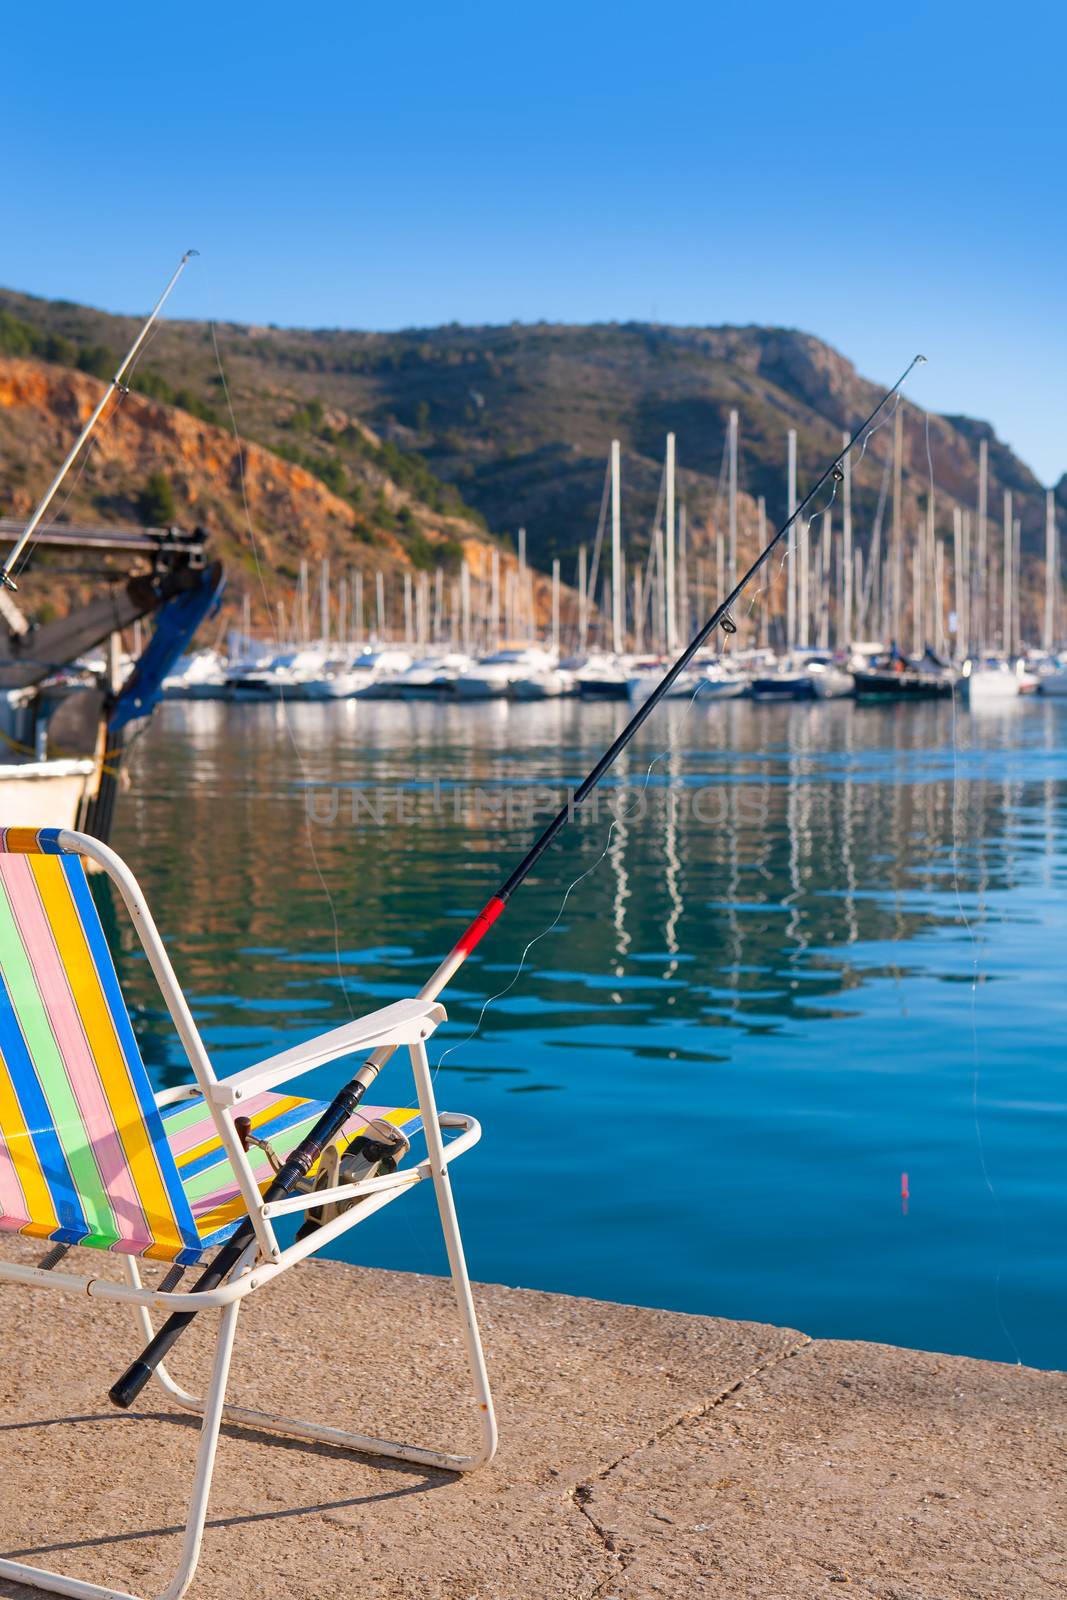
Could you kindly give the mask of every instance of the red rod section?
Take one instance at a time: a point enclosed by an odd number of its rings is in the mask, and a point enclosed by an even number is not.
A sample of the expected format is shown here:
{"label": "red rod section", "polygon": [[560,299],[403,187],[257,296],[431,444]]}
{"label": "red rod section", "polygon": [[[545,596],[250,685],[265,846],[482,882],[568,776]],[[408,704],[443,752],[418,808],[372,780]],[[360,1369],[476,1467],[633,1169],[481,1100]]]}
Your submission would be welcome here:
{"label": "red rod section", "polygon": [[472,922],[455,945],[454,949],[468,955],[506,908],[506,900],[499,896],[493,896]]}

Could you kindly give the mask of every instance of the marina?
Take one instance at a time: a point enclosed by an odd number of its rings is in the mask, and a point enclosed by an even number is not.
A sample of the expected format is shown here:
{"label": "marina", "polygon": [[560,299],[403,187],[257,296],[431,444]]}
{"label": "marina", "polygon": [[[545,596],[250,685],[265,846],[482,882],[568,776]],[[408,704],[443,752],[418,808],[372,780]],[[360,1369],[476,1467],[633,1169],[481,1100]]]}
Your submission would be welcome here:
{"label": "marina", "polygon": [[[727,601],[742,569],[767,545],[766,506],[760,496],[753,525],[741,528],[737,463],[741,414],[733,409],[724,446],[725,508],[703,532],[701,549],[714,552],[714,565],[690,551],[696,536],[677,497],[677,436],[668,433],[654,521],[644,558],[626,550],[620,441],[612,441],[592,550],[580,544],[573,588],[565,587],[558,558],[539,606],[522,527],[513,565],[494,547],[487,577],[475,579],[464,556],[456,573],[404,572],[402,594],[389,591],[384,573],[352,568],[333,584],[328,562],[314,575],[304,559],[288,606],[279,600],[272,635],[254,634],[252,597],[246,592],[241,629],[231,629],[224,651],[201,648],[166,680],[164,691],[171,698],[264,699],[432,698],[537,700],[563,697],[647,700],[699,620]],[[978,450],[974,516],[954,504],[950,530],[939,526],[933,463],[921,522],[909,538],[910,558],[906,564],[902,472],[905,409],[897,394],[881,492],[865,539],[854,524],[850,447],[845,434],[834,481],[806,517],[797,511],[797,434],[786,437],[788,534],[770,574],[725,631],[699,650],[669,689],[670,697],[808,701],[847,697],[903,699],[947,698],[958,685],[964,704],[997,702],[1034,692],[1063,693],[1067,678],[1061,542],[1053,490],[1044,495],[1044,555],[1024,566],[1017,498],[1004,490],[1002,545],[997,551],[989,510],[989,464],[985,439]],[[882,423],[863,436],[862,452],[878,437]],[[840,489],[840,526],[833,517]]]}
{"label": "marina", "polygon": [[276,18],[218,7],[211,17],[11,14],[11,151],[0,332],[0,1597],[138,1600],[257,1596],[310,1600],[346,1584],[377,1600],[991,1600],[1052,1600],[1067,1587],[1066,1163],[1067,633],[1062,308],[1057,17],[1014,17],[1011,52],[958,8],[884,17],[680,7],[670,19],[571,7],[540,15],[418,7]]}
{"label": "marina", "polygon": [[[441,1102],[468,1106],[498,1132],[464,1174],[464,1217],[483,1278],[799,1325],[814,1334],[871,1339],[1046,1366],[1060,1364],[1064,1283],[1044,1269],[1067,1222],[1058,1037],[1067,853],[1067,704],[1037,695],[976,716],[958,701],[667,704],[606,788],[600,810],[575,828],[456,985],[435,1048]],[[328,706],[164,704],[133,756],[133,782],[114,837],[168,917],[205,1039],[228,1071],[399,994],[454,940],[457,922],[487,899],[497,858],[518,852],[628,715],[625,703],[536,703],[349,702]],[[150,1071],[160,1088],[175,1081],[182,1057],[153,1005],[149,974],[136,961],[124,965]],[[646,1158],[664,1182],[612,1232],[620,1154],[648,1115],[658,1131]],[[433,1272],[435,1260],[401,1217],[358,1245],[358,1260]],[[554,924],[569,883],[599,861],[512,983],[526,945]],[[270,840],[295,840],[282,891]]]}

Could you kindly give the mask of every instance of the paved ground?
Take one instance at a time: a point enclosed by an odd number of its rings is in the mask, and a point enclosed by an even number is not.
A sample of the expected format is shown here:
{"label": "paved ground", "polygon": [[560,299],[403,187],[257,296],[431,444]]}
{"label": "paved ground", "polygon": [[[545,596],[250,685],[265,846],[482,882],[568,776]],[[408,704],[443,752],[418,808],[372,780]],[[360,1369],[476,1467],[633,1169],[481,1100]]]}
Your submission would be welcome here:
{"label": "paved ground", "polygon": [[[500,1417],[501,1449],[493,1466],[467,1478],[368,1461],[235,1427],[224,1431],[195,1596],[307,1600],[336,1593],[359,1600],[684,1600],[693,1595],[768,1599],[853,1594],[884,1600],[1038,1600],[1067,1593],[1067,1376],[859,1343],[814,1342],[793,1331],[481,1285],[476,1291]],[[62,1319],[51,1294],[2,1285],[0,1297],[0,1553],[153,1596],[170,1581],[196,1426],[157,1391],[136,1414],[118,1414],[102,1399],[118,1367],[140,1347],[131,1314],[98,1303],[65,1299]],[[232,1398],[447,1447],[474,1444],[447,1284],[434,1279],[374,1272],[328,1263],[297,1270],[241,1312]],[[207,1366],[206,1317],[174,1366],[191,1383]],[[31,1591],[0,1583],[0,1595],[25,1596]],[[327,1369],[321,1351],[337,1353],[339,1370]]]}

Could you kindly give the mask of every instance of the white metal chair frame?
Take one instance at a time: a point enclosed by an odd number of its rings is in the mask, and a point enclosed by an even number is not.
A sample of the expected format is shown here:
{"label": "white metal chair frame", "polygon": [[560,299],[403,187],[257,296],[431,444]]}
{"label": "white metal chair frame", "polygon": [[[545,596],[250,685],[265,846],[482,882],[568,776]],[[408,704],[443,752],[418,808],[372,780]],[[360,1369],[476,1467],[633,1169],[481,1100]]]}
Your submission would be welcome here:
{"label": "white metal chair frame", "polygon": [[[440,1003],[416,999],[399,1001],[222,1080],[216,1077],[154,921],[134,876],[115,852],[89,836],[65,830],[58,835],[60,849],[92,859],[110,876],[126,905],[190,1063],[196,1082],[156,1095],[160,1108],[203,1093],[243,1197],[257,1236],[227,1281],[211,1291],[159,1292],[143,1283],[135,1256],[122,1254],[126,1282],[0,1261],[0,1280],[133,1304],[146,1340],[152,1336],[151,1308],[165,1312],[218,1309],[221,1313],[214,1362],[206,1396],[201,1399],[180,1386],[161,1363],[154,1375],[176,1403],[203,1416],[191,1498],[178,1570],[159,1600],[179,1600],[191,1582],[199,1557],[219,1432],[223,1419],[345,1449],[457,1472],[468,1472],[492,1459],[497,1441],[495,1415],[448,1173],[449,1162],[479,1141],[481,1130],[475,1118],[437,1110],[425,1042],[446,1015]],[[480,1423],[480,1448],[470,1456],[415,1446],[227,1404],[225,1394],[238,1314],[242,1300],[427,1178],[433,1182]],[[388,1045],[408,1049],[427,1147],[424,1160],[392,1174],[266,1203],[233,1122],[243,1100],[321,1064]],[[138,1600],[129,1593],[9,1560],[0,1560],[0,1577],[85,1600]],[[338,1198],[361,1202],[283,1250],[278,1243],[272,1219]],[[446,1145],[442,1133],[456,1131]]]}

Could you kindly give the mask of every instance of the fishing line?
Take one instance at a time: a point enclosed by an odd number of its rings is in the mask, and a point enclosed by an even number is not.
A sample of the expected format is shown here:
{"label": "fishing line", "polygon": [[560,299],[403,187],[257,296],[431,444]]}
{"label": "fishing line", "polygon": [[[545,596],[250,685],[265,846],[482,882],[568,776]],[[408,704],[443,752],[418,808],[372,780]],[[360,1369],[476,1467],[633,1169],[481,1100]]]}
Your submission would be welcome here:
{"label": "fishing line", "polygon": [[[57,508],[52,513],[52,522],[60,520],[74,495],[105,431],[110,428],[131,390],[133,376],[140,361],[160,333],[161,323],[155,322],[124,373],[123,381],[115,388],[116,400],[111,410],[101,420],[98,428],[88,440],[73,478]],[[15,567],[11,569],[11,577],[21,575],[33,553],[34,541],[30,540],[21,554]]]}
{"label": "fishing line", "polygon": [[[212,320],[209,325],[221,384],[230,418],[237,454],[242,503],[250,547],[268,623],[280,652],[282,640],[275,621],[264,581],[258,541],[252,521],[248,499],[244,462],[244,450],[218,343],[215,324]],[[322,870],[315,844],[310,815],[305,806],[305,830],[310,857],[329,910],[332,924],[335,959],[338,979],[350,1017],[354,1018],[355,1013],[345,979],[341,954],[339,923],[334,900]],[[279,684],[280,696],[286,733],[306,785],[310,786],[309,772],[301,750],[293,732],[283,684]]]}
{"label": "fishing line", "polygon": [[[918,355],[894,389],[887,413],[882,419],[874,422],[868,427],[858,445],[859,454],[852,466],[856,471],[866,455],[871,439],[889,424],[903,400],[903,391],[908,378],[915,366],[925,363],[925,357]],[[789,539],[785,544],[777,564],[766,580],[756,587],[745,614],[747,620],[751,617],[758,600],[771,591],[791,557],[796,555],[800,543]],[[836,499],[839,479],[834,476],[830,499],[808,521],[806,531],[800,537],[806,537],[816,522],[830,510]],[[882,496],[879,503],[879,518],[884,499],[886,478],[884,479]],[[843,459],[844,453],[837,460]]]}
{"label": "fishing line", "polygon": [[[959,916],[971,945],[970,1020],[972,1064],[971,1106],[980,1173],[994,1207],[999,1231],[1001,1248],[993,1282],[994,1311],[1000,1329],[1017,1365],[1022,1365],[1021,1353],[1004,1316],[1001,1289],[1004,1257],[1009,1247],[1006,1213],[989,1171],[982,1128],[979,1093],[981,1065],[977,1018],[977,993],[981,975],[979,962],[981,942],[964,906],[959,875],[960,850],[958,806],[959,802],[959,763],[957,713],[958,682],[954,682],[950,696],[952,760],[951,841],[951,861],[954,892]],[[930,494],[934,495],[934,479],[930,433],[930,413],[925,411],[925,438]]]}
{"label": "fishing line", "polygon": [[[673,661],[654,688],[599,757],[568,800],[543,829],[422,986],[417,999],[432,1005],[485,935],[506,910],[510,900],[573,817],[577,807],[589,797],[717,628],[728,634],[737,628],[728,611],[772,557],[775,549],[826,483],[841,471],[840,462],[859,434],[871,424],[921,358],[916,356],[816,480],[803,499]],[[392,1044],[377,1047],[336,1095],[295,1150],[290,1153],[265,1192],[267,1203],[287,1197],[310,1173],[326,1148],[338,1140],[347,1121],[396,1050]],[[196,1309],[172,1314],[109,1391],[110,1400],[121,1408],[129,1407],[159,1364],[197,1314]],[[218,1286],[237,1268],[254,1241],[254,1224],[247,1218],[201,1274],[192,1292],[199,1293]]]}
{"label": "fishing line", "polygon": [[[674,752],[690,711],[706,682],[703,678],[693,690],[668,745],[657,753],[650,762],[633,808],[612,821],[605,837],[604,847],[595,861],[571,882],[552,921],[529,941],[508,984],[484,1002],[471,1033],[441,1053],[433,1069],[434,1079],[446,1059],[475,1038],[490,1007],[513,988],[523,970],[530,950],[558,926],[572,891],[597,869],[610,852],[615,828],[634,815],[644,799],[655,765]],[[835,460],[835,469],[823,475],[831,478],[829,497],[807,522],[805,536],[817,522],[829,512],[836,499],[842,453]],[[795,551],[788,540],[776,569],[768,580],[759,586],[749,604],[746,616],[750,617],[757,599],[773,587],[786,562]],[[909,375],[925,358],[917,355],[892,391],[893,404],[888,416],[893,416],[900,402],[900,392]],[[888,421],[888,417],[882,422],[872,421],[864,432],[859,460],[863,459],[870,439]],[[715,634],[714,656],[721,661],[723,647],[729,636],[719,629]],[[778,535],[780,539],[802,512],[807,499],[812,498],[810,490]],[[772,544],[761,557],[764,562],[773,549]]]}
{"label": "fishing line", "polygon": [[162,309],[192,257],[199,253],[191,248],[184,253],[149,315],[77,437],[44,494],[38,502],[23,531],[0,567],[0,581],[7,589],[18,590],[12,575],[13,568],[30,544],[36,530],[83,447],[90,438],[113,393],[124,391],[123,378],[156,322]]}
{"label": "fishing line", "polygon": [[610,461],[606,464],[596,531],[586,592],[586,626],[588,626],[589,609],[596,607],[596,585],[598,576],[610,494],[611,466]]}
{"label": "fishing line", "polygon": [[[676,721],[676,725],[669,743],[655,754],[647,767],[633,806],[628,810],[613,818],[606,833],[602,850],[595,860],[568,884],[554,919],[528,942],[507,985],[484,1002],[474,1026],[469,1034],[445,1050],[439,1057],[433,1069],[434,1082],[445,1060],[459,1049],[466,1047],[479,1033],[484,1019],[491,1006],[514,987],[523,970],[530,950],[559,925],[573,890],[593,874],[610,854],[616,828],[632,819],[641,809],[655,767],[677,750],[680,738],[696,700],[707,686],[707,679],[701,678],[694,687]],[[721,662],[727,636],[717,631],[713,655],[714,659]]]}
{"label": "fishing line", "polygon": [[[90,438],[82,454],[77,470],[58,507],[52,514],[52,521],[60,520],[75,492],[99,442],[99,437],[112,423],[126,397],[127,391],[121,389],[117,391],[118,397],[112,409],[102,421],[97,434]],[[12,577],[21,575],[35,551],[35,540],[31,540],[24,549],[11,572]]]}

